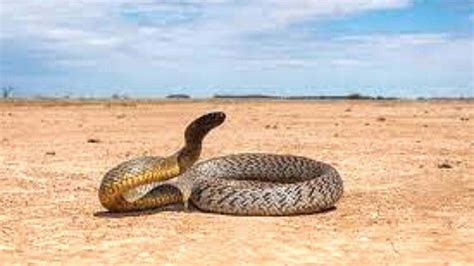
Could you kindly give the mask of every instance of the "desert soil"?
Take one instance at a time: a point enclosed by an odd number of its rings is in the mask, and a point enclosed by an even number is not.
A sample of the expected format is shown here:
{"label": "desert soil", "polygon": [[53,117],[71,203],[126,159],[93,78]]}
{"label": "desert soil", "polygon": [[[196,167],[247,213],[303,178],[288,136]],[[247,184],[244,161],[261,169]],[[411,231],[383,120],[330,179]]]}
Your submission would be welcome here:
{"label": "desert soil", "polygon": [[[386,101],[290,101],[158,101],[154,102],[39,102],[0,102],[0,264],[55,262],[71,264],[110,263],[127,264],[135,263],[221,265],[244,263],[273,265],[314,264],[418,264],[435,265],[474,264],[474,102],[462,101]],[[104,173],[113,166],[125,160],[144,155],[170,155],[182,146],[184,126],[196,117],[211,110],[224,110],[228,117],[224,125],[215,130],[205,139],[202,159],[239,152],[264,152],[297,154],[328,162],[337,168],[345,181],[345,192],[335,210],[319,214],[287,217],[235,217],[194,211],[186,212],[179,208],[122,214],[107,213],[101,206],[97,197],[98,186]]]}

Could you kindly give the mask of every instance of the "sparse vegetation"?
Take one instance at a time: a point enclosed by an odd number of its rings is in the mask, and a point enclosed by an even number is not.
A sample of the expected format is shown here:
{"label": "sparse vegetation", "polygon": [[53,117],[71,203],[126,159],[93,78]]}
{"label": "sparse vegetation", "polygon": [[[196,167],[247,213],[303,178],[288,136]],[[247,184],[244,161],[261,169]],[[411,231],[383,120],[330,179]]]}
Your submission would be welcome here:
{"label": "sparse vegetation", "polygon": [[7,99],[12,97],[14,89],[12,86],[4,86],[6,87],[2,87],[2,98]]}
{"label": "sparse vegetation", "polygon": [[129,98],[126,94],[120,93],[115,93],[111,95],[111,98],[114,100],[122,100],[129,99]]}
{"label": "sparse vegetation", "polygon": [[375,96],[377,97],[363,95],[356,93],[352,94],[346,95],[330,95],[308,96],[278,96],[259,94],[238,95],[234,95],[218,94],[214,95],[213,98],[222,99],[271,99],[292,100],[347,100],[345,99],[352,100],[396,100],[399,98],[391,97]]}
{"label": "sparse vegetation", "polygon": [[168,99],[188,99],[192,97],[186,94],[171,94],[165,97]]}
{"label": "sparse vegetation", "polygon": [[350,94],[345,97],[348,99],[353,99],[351,100],[360,99],[370,99],[371,97],[361,95],[361,94],[356,93],[354,94]]}
{"label": "sparse vegetation", "polygon": [[257,94],[239,95],[229,95],[221,94],[217,94],[213,96],[213,98],[222,99],[284,99],[284,97],[273,96],[269,95]]}

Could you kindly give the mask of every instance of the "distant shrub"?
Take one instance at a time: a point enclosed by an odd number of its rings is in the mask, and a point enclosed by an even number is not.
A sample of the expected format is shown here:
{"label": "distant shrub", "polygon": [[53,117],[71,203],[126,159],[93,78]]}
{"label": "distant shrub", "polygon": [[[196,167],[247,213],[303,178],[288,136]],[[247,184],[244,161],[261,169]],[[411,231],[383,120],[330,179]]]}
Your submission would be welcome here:
{"label": "distant shrub", "polygon": [[169,94],[171,95],[166,96],[166,98],[171,99],[188,99],[192,97],[186,94]]}
{"label": "distant shrub", "polygon": [[14,88],[10,86],[6,86],[2,88],[2,98],[6,99],[11,97],[13,93],[14,89]]}
{"label": "distant shrub", "polygon": [[231,95],[221,94],[217,94],[213,96],[213,98],[228,99],[278,99],[282,97],[260,94],[255,94],[237,95]]}
{"label": "distant shrub", "polygon": [[128,96],[124,94],[115,93],[111,95],[111,98],[115,100],[122,100],[129,99],[129,97]]}
{"label": "distant shrub", "polygon": [[348,99],[370,99],[371,97],[360,95],[362,94],[355,93],[354,94],[350,94],[345,97]]}

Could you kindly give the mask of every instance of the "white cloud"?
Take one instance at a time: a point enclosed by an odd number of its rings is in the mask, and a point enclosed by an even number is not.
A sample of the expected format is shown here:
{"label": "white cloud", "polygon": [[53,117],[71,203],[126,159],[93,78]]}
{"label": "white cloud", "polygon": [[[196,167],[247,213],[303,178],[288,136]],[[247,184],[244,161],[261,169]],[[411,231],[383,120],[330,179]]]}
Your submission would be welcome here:
{"label": "white cloud", "polygon": [[13,1],[3,2],[0,11],[4,25],[1,34],[5,35],[19,28],[26,29],[26,33],[38,26],[51,27],[70,27],[96,31],[107,30],[116,30],[128,25],[123,16],[138,19],[142,16],[149,20],[151,27],[162,27],[164,22],[171,18],[177,18],[188,19],[197,16],[189,21],[194,25],[187,25],[180,20],[175,21],[171,19],[171,24],[164,23],[166,27],[197,27],[201,30],[228,31],[250,31],[265,28],[284,27],[291,23],[312,18],[330,17],[354,14],[370,10],[402,8],[409,6],[412,0],[334,0],[330,1],[312,0],[285,1],[277,0],[259,0],[244,2],[225,0],[212,0],[176,2],[167,1],[163,2],[151,2],[147,0],[99,0],[93,1],[51,0],[39,1],[41,2]]}
{"label": "white cloud", "polygon": [[342,58],[338,59],[335,59],[331,61],[332,64],[336,66],[345,67],[364,67],[369,65],[368,62],[363,61],[361,60],[349,58]]}
{"label": "white cloud", "polygon": [[303,21],[328,19],[360,14],[366,11],[408,8],[413,0],[305,0],[295,1],[267,0],[241,1],[221,0],[209,1],[188,0],[183,2],[138,0],[92,1],[51,0],[47,1],[13,1],[3,2],[0,11],[2,22],[0,37],[5,44],[11,43],[25,57],[40,59],[52,67],[110,71],[122,76],[138,76],[155,71],[185,73],[178,78],[201,76],[206,69],[250,72],[263,71],[297,71],[304,78],[309,79],[318,76],[303,73],[324,73],[324,76],[331,75],[333,70],[358,70],[362,68],[377,71],[386,70],[387,74],[394,69],[404,70],[418,68],[427,73],[442,73],[448,71],[449,79],[459,77],[449,72],[458,69],[463,73],[472,69],[472,62],[466,54],[472,53],[473,37],[458,38],[446,33],[386,34],[373,34],[327,37],[318,37],[310,33],[294,31],[290,26]]}
{"label": "white cloud", "polygon": [[316,17],[322,17],[331,16],[329,17],[348,15],[372,10],[383,9],[395,9],[408,7],[412,1],[410,0],[339,0],[325,1],[313,0],[291,1],[269,0],[262,0],[261,2],[265,7],[272,6],[267,16],[274,22],[285,25],[292,22]]}
{"label": "white cloud", "polygon": [[[39,2],[9,2],[3,5],[1,11],[3,25],[1,33],[4,39],[19,40],[27,45],[33,44],[44,52],[56,54],[60,57],[72,60],[131,60],[143,65],[168,60],[172,63],[191,64],[202,61],[231,60],[236,58],[253,66],[259,61],[264,65],[285,66],[301,66],[323,61],[332,62],[337,65],[357,65],[353,62],[362,62],[359,55],[353,55],[352,47],[356,46],[363,51],[369,49],[378,49],[439,44],[449,41],[449,36],[440,34],[382,35],[349,36],[333,39],[320,39],[298,33],[289,35],[284,28],[291,23],[307,19],[322,18],[360,13],[369,10],[403,8],[411,4],[411,0],[340,0],[326,1],[312,0],[290,1],[266,0],[250,1],[243,4],[228,0],[210,1],[163,2],[159,3],[142,0],[132,2],[127,0],[105,1],[74,1],[51,0]],[[267,32],[276,32],[281,32],[273,39],[261,38],[257,40],[248,39],[249,34]],[[164,25],[161,23],[172,15],[190,16],[189,20]],[[342,56],[337,51],[347,54]]]}
{"label": "white cloud", "polygon": [[95,62],[91,60],[73,59],[57,59],[52,62],[55,65],[59,65],[65,67],[70,67],[74,68],[79,67],[79,68],[86,67],[91,67],[95,66]]}
{"label": "white cloud", "polygon": [[394,46],[415,45],[424,45],[444,43],[449,41],[449,35],[445,33],[420,33],[416,34],[382,34],[360,35],[348,35],[336,38],[340,41],[356,42],[361,43],[393,44]]}
{"label": "white cloud", "polygon": [[65,43],[70,44],[100,47],[105,47],[109,48],[115,46],[119,44],[122,39],[118,37],[110,36],[91,31],[85,31],[76,29],[62,28],[53,28],[42,31],[42,35],[38,36],[38,38],[42,38],[47,41],[52,42]]}

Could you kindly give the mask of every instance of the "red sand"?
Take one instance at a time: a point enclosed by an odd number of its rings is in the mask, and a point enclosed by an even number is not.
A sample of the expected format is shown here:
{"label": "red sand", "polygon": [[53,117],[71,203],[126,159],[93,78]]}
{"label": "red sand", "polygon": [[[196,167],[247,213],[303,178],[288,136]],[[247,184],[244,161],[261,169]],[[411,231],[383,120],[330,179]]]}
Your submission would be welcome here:
{"label": "red sand", "polygon": [[[0,102],[0,260],[3,264],[37,262],[58,262],[70,264],[107,263],[137,263],[219,265],[238,262],[269,265],[302,263],[315,264],[383,264],[424,263],[431,265],[450,263],[474,264],[474,234],[474,104],[470,102],[385,102],[355,101],[325,102],[242,101],[164,102],[149,103],[16,103]],[[224,110],[228,116],[226,123],[211,133],[205,141],[202,159],[238,152],[270,152],[302,155],[333,164],[345,180],[345,193],[336,210],[320,214],[289,217],[238,217],[196,212],[187,213],[177,210],[157,211],[119,215],[105,213],[97,200],[97,187],[104,173],[119,162],[144,154],[169,155],[181,146],[185,127],[192,119],[209,110]],[[89,144],[91,138],[100,142]]]}

